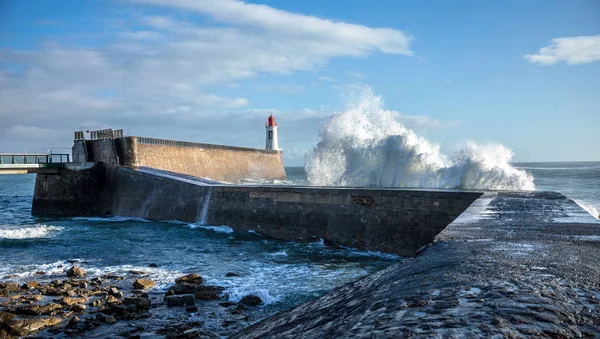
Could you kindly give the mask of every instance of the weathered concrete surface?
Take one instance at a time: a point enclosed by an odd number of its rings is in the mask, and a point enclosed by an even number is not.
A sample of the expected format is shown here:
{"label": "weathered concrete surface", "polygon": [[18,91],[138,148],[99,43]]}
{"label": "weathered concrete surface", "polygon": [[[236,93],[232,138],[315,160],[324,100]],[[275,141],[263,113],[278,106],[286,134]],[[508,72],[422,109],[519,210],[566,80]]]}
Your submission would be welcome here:
{"label": "weathered concrete surface", "polygon": [[[178,220],[186,222],[204,222],[211,225],[227,225],[238,231],[253,230],[272,238],[290,241],[314,241],[320,238],[331,243],[355,248],[399,254],[405,256],[414,255],[419,248],[433,241],[434,237],[467,208],[482,193],[472,192],[402,190],[398,189],[371,189],[231,185],[207,185],[188,178],[168,177],[122,167],[105,167],[106,172],[102,190],[96,193],[99,212],[103,215],[108,211],[115,215],[145,218],[151,220]],[[66,180],[39,177],[37,186],[49,189],[35,189],[34,210],[39,216],[68,204],[65,214],[79,215],[80,210],[88,214],[90,208],[85,205],[81,210],[73,207],[77,205],[71,197],[69,190],[78,191],[77,182],[67,178],[66,187],[56,193],[52,192],[56,185],[44,186],[43,182],[54,179],[57,185]],[[65,198],[65,204],[60,204],[61,196]],[[40,208],[49,205],[54,208]]]}
{"label": "weathered concrete surface", "polygon": [[572,201],[557,193],[498,193],[488,207],[487,219],[453,223],[440,234],[432,245],[418,256],[360,280],[338,288],[322,297],[266,319],[233,336],[233,338],[336,338],[469,337],[600,337],[600,224],[589,216],[587,223],[566,218],[565,210],[578,208]]}
{"label": "weathered concrete surface", "polygon": [[121,165],[131,167],[147,167],[221,181],[232,182],[243,180],[285,180],[286,176],[283,164],[281,151],[267,150],[207,144],[180,142],[167,140],[137,137],[124,137],[112,140],[108,139],[81,141],[75,141],[72,151],[74,162],[83,162],[87,161],[102,162],[108,165]]}

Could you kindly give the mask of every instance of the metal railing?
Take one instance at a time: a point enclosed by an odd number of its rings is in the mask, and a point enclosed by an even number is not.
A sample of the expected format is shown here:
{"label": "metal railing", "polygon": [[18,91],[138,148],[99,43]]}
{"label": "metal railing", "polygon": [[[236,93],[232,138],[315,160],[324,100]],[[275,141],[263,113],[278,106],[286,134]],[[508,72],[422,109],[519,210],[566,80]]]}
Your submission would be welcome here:
{"label": "metal railing", "polygon": [[[95,130],[89,131],[90,135],[90,140],[105,139],[112,139],[121,138],[124,136],[123,129],[114,130],[112,129],[105,129],[101,130]],[[84,131],[74,131],[74,140],[79,141],[86,140],[85,137]]]}
{"label": "metal railing", "polygon": [[70,154],[0,154],[0,164],[43,164],[62,163],[66,163],[70,162]]}

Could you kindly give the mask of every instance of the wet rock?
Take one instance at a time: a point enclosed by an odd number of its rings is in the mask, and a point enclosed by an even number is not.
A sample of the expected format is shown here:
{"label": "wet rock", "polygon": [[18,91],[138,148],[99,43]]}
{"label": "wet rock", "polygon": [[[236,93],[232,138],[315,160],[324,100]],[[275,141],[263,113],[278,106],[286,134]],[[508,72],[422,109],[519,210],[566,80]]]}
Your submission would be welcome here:
{"label": "wet rock", "polygon": [[14,309],[14,313],[20,315],[38,316],[41,315],[48,315],[58,310],[62,310],[62,305],[54,303],[52,303],[45,305],[21,305]]}
{"label": "wet rock", "polygon": [[240,301],[240,303],[249,306],[256,306],[262,304],[262,299],[259,297],[255,295],[246,295],[248,296],[244,296]]}
{"label": "wet rock", "polygon": [[66,261],[69,263],[74,264],[78,262],[80,262],[80,260],[78,259],[67,259]]}
{"label": "wet rock", "polygon": [[147,279],[138,279],[133,283],[133,287],[136,289],[146,289],[154,287],[156,285],[154,281]]}
{"label": "wet rock", "polygon": [[130,270],[128,271],[130,274],[137,275],[147,275],[148,273],[144,271],[138,270]]}
{"label": "wet rock", "polygon": [[175,280],[176,285],[177,284],[186,283],[195,284],[199,284],[203,283],[204,279],[198,274],[193,273],[185,276],[180,277]]}
{"label": "wet rock", "polygon": [[186,312],[190,313],[195,312],[199,311],[198,310],[198,307],[196,306],[188,306],[190,307],[186,307]]}
{"label": "wet rock", "polygon": [[235,305],[235,303],[234,302],[226,301],[224,302],[220,302],[219,305],[223,307],[229,307]]}
{"label": "wet rock", "polygon": [[85,311],[87,307],[85,305],[81,304],[72,305],[70,309],[74,312],[81,313],[85,312]]}
{"label": "wet rock", "polygon": [[67,327],[75,327],[80,321],[80,319],[76,316],[72,318],[71,318],[67,324]]}
{"label": "wet rock", "polygon": [[21,291],[20,290],[19,286],[17,283],[7,282],[3,282],[5,283],[0,283],[0,296],[8,296],[9,293],[13,293]]}
{"label": "wet rock", "polygon": [[16,314],[8,312],[2,312],[4,311],[0,312],[0,324],[1,324],[10,320],[16,317]]}
{"label": "wet rock", "polygon": [[233,272],[227,272],[225,275],[225,277],[237,277],[241,276],[240,274]]}
{"label": "wet rock", "polygon": [[182,295],[175,295],[167,296],[166,295],[165,300],[168,306],[187,306],[185,305],[191,306],[195,305],[195,296],[192,294],[184,294]]}
{"label": "wet rock", "polygon": [[152,263],[147,266],[153,268],[155,268],[159,266],[155,263]]}
{"label": "wet rock", "polygon": [[122,301],[114,296],[110,295],[104,299],[104,303],[107,304],[121,304],[122,302]]}
{"label": "wet rock", "polygon": [[123,293],[119,291],[119,290],[115,287],[108,289],[108,294],[117,298],[121,299],[123,297]]}
{"label": "wet rock", "polygon": [[116,318],[112,316],[104,314],[105,313],[97,313],[95,319],[98,321],[104,323],[112,324],[116,322]]}
{"label": "wet rock", "polygon": [[92,307],[97,307],[101,306],[102,302],[99,298],[98,300],[95,300],[91,303]]}
{"label": "wet rock", "polygon": [[63,319],[56,317],[34,317],[36,318],[16,319],[12,319],[4,324],[9,333],[16,336],[26,336],[34,332],[47,327],[55,325],[61,322]]}
{"label": "wet rock", "polygon": [[64,297],[58,300],[61,304],[68,306],[72,306],[76,304],[81,304],[87,301],[87,299],[86,298],[78,297],[80,298],[74,297]]}
{"label": "wet rock", "polygon": [[31,281],[26,283],[21,286],[22,289],[26,289],[26,290],[35,288],[39,286],[39,283],[36,281]]}
{"label": "wet rock", "polygon": [[69,269],[68,269],[66,273],[67,277],[82,277],[86,275],[86,272],[82,269],[75,265],[74,265]]}
{"label": "wet rock", "polygon": [[151,302],[150,300],[146,298],[134,297],[126,297],[123,302],[126,305],[135,305],[138,310],[147,310],[150,308]]}

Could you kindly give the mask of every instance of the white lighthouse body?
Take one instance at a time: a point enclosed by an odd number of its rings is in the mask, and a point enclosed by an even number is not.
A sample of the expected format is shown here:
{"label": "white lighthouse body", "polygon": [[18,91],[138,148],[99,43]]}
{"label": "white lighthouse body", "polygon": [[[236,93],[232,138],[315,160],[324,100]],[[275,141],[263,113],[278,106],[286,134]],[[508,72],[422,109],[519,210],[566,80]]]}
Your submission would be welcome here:
{"label": "white lighthouse body", "polygon": [[278,141],[278,136],[277,129],[278,127],[272,114],[271,114],[265,127],[266,127],[266,149],[269,150],[279,150]]}

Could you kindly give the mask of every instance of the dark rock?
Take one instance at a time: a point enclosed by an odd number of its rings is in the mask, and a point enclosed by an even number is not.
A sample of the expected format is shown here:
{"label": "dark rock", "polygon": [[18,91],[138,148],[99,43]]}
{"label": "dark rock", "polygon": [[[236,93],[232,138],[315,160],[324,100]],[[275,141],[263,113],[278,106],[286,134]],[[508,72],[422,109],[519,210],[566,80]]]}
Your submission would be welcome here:
{"label": "dark rock", "polygon": [[82,269],[75,265],[74,265],[69,269],[68,269],[66,273],[67,277],[82,277],[86,275],[86,272]]}
{"label": "dark rock", "polygon": [[47,273],[44,271],[38,271],[34,273],[37,275],[44,275]]}
{"label": "dark rock", "polygon": [[67,259],[66,261],[69,263],[74,264],[78,262],[80,262],[80,260],[78,259]]}
{"label": "dark rock", "polygon": [[195,305],[195,298],[193,294],[184,294],[182,295],[173,295],[167,296],[166,295],[165,300],[168,306],[187,306],[185,305],[191,306]]}
{"label": "dark rock", "polygon": [[241,276],[240,274],[232,272],[227,272],[225,275],[225,277],[237,277]]}
{"label": "dark rock", "polygon": [[187,307],[186,308],[186,312],[190,313],[199,311],[197,306],[189,306]]}
{"label": "dark rock", "polygon": [[54,312],[54,311],[61,310],[62,306],[59,304],[53,303],[45,305],[21,305],[14,309],[14,313],[20,315],[36,316],[43,315],[48,315]]}
{"label": "dark rock", "polygon": [[6,282],[4,283],[0,283],[0,296],[8,296],[9,293],[13,293],[21,291],[20,290],[18,283]]}
{"label": "dark rock", "polygon": [[262,299],[259,297],[255,295],[246,295],[248,296],[244,296],[240,301],[240,303],[249,306],[256,306],[262,304]]}
{"label": "dark rock", "polygon": [[84,313],[87,307],[85,305],[81,304],[76,304],[78,305],[72,305],[70,309],[74,312],[79,313]]}
{"label": "dark rock", "polygon": [[200,284],[204,282],[204,279],[198,274],[193,273],[185,276],[180,277],[175,280],[176,285],[177,284],[185,283],[196,284]]}
{"label": "dark rock", "polygon": [[136,289],[146,289],[154,287],[156,285],[154,281],[147,279],[138,279],[133,283],[133,287]]}
{"label": "dark rock", "polygon": [[223,307],[229,307],[235,305],[235,303],[234,302],[226,301],[224,302],[220,302],[219,305]]}
{"label": "dark rock", "polygon": [[198,286],[194,293],[196,299],[205,300],[214,300],[219,299],[220,296],[224,288],[220,286],[203,285],[199,285],[201,286]]}
{"label": "dark rock", "polygon": [[138,310],[146,310],[150,308],[151,302],[150,300],[146,298],[134,297],[126,297],[123,302],[126,305],[135,305]]}
{"label": "dark rock", "polygon": [[153,268],[155,268],[159,266],[155,263],[152,263],[147,266]]}
{"label": "dark rock", "polygon": [[108,289],[108,294],[115,297],[120,299],[121,298],[123,297],[123,293],[119,291],[116,287],[115,287]]}
{"label": "dark rock", "polygon": [[74,317],[70,319],[67,325],[67,327],[75,327],[80,321],[80,319],[76,316],[74,316]]}
{"label": "dark rock", "polygon": [[130,270],[128,271],[130,274],[137,275],[146,275],[149,273],[139,270]]}
{"label": "dark rock", "polygon": [[97,321],[105,323],[112,324],[116,322],[116,318],[112,316],[101,313],[97,313],[95,318],[96,318]]}

